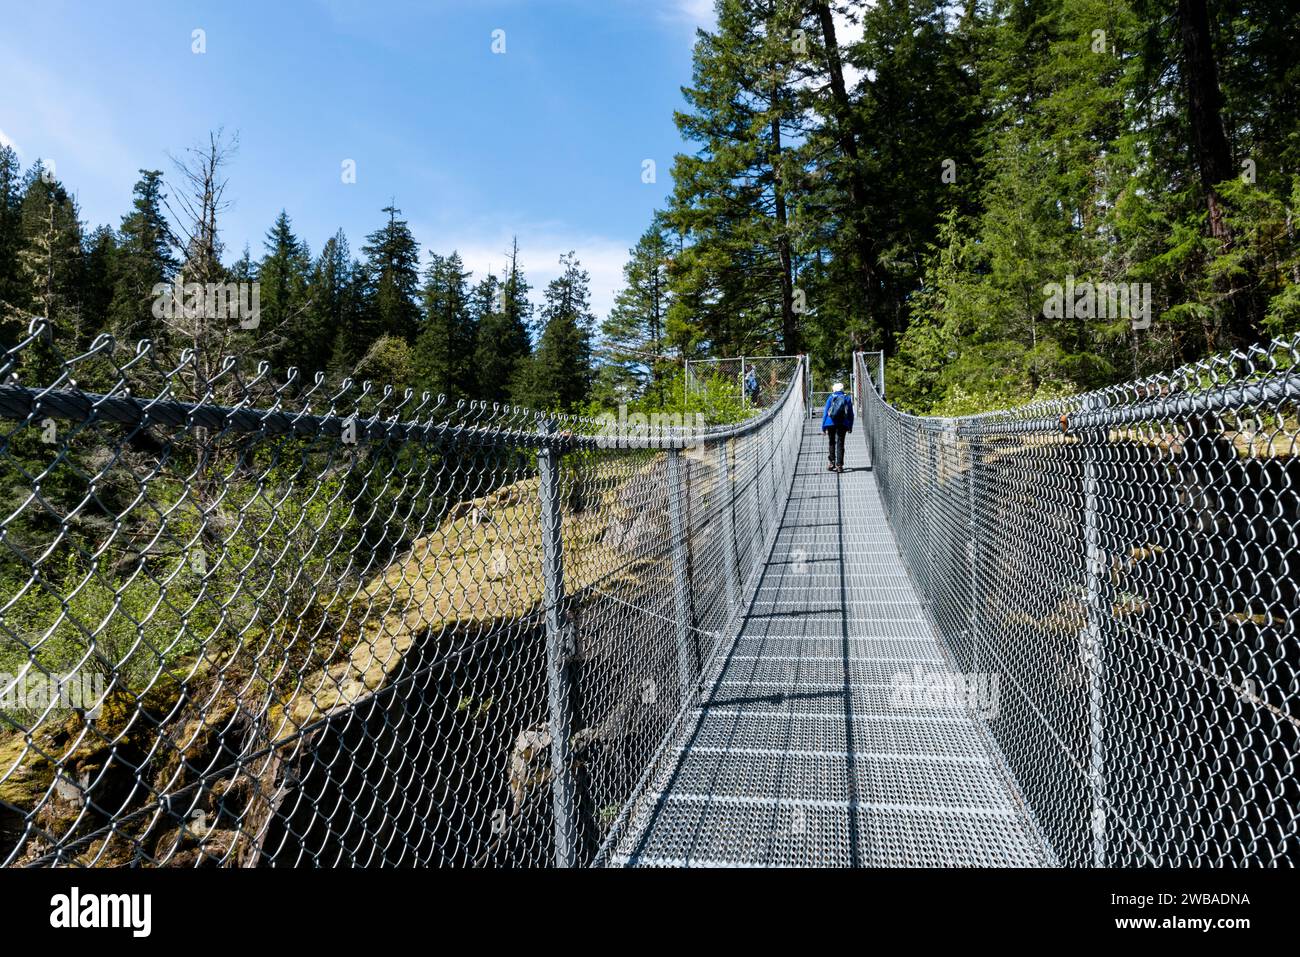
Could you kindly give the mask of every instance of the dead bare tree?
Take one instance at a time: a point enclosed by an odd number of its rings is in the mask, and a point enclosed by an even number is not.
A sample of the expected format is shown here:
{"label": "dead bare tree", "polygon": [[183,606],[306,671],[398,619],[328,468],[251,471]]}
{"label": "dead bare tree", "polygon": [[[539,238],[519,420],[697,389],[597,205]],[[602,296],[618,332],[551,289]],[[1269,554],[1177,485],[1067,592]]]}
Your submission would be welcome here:
{"label": "dead bare tree", "polygon": [[[170,305],[159,318],[166,333],[158,346],[161,358],[172,372],[174,386],[192,401],[228,406],[255,399],[255,390],[264,385],[274,389],[269,376],[259,370],[256,361],[270,353],[270,339],[255,322],[224,307],[213,310],[215,295],[237,290],[232,281],[252,281],[250,276],[236,276],[223,262],[219,223],[228,208],[226,169],[238,150],[238,138],[219,129],[210,133],[206,144],[186,149],[179,155],[170,155],[178,181],[165,202],[180,266]],[[219,492],[215,477],[232,452],[222,450],[220,440],[203,429],[194,430],[196,468],[191,487],[201,501],[214,500]]]}
{"label": "dead bare tree", "polygon": [[210,133],[206,145],[188,148],[178,156],[170,155],[179,182],[165,202],[181,267],[175,291],[194,290],[199,306],[190,301],[175,302],[161,319],[167,334],[167,345],[191,353],[180,374],[195,398],[225,405],[246,396],[248,361],[266,357],[272,348],[272,336],[258,324],[255,317],[242,316],[225,308],[213,310],[214,294],[236,293],[230,284],[236,280],[248,281],[251,277],[236,277],[222,261],[223,248],[218,222],[231,205],[226,196],[228,181],[225,171],[238,149],[238,136],[226,137],[222,128]]}

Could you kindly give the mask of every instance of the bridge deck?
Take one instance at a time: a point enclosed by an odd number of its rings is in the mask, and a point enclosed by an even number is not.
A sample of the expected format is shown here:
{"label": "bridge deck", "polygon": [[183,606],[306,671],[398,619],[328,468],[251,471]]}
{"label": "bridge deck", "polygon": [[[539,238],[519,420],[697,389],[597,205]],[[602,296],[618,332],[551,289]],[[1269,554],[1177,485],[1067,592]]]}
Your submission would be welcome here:
{"label": "bridge deck", "polygon": [[1037,841],[972,716],[957,708],[898,709],[890,706],[890,681],[896,673],[944,668],[944,657],[896,551],[860,434],[851,435],[843,475],[827,472],[825,442],[815,421],[808,423],[791,497],[772,553],[738,638],[705,672],[708,690],[633,815],[612,863],[639,866],[1032,865],[1042,863]]}

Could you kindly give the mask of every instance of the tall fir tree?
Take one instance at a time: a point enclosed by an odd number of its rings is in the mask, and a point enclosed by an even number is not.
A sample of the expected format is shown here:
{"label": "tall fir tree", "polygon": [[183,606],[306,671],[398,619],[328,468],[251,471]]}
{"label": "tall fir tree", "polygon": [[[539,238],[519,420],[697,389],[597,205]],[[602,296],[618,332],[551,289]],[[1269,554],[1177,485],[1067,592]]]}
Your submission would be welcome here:
{"label": "tall fir tree", "polygon": [[590,310],[590,281],[588,273],[584,271],[573,252],[561,256],[562,274],[547,284],[542,311],[542,327],[537,349],[532,361],[530,399],[536,408],[569,412],[575,411],[587,401],[593,380],[592,353],[592,332],[594,317]]}
{"label": "tall fir tree", "polygon": [[141,178],[134,185],[132,211],[121,219],[113,293],[107,320],[108,329],[116,336],[127,341],[158,335],[162,331],[153,315],[154,290],[157,285],[170,283],[175,279],[178,263],[172,251],[174,242],[164,211],[165,196],[161,170],[139,170]]}
{"label": "tall fir tree", "polygon": [[352,260],[348,240],[340,228],[323,246],[313,266],[307,296],[310,315],[310,343],[304,346],[303,368],[310,378],[316,371],[350,369],[361,355],[359,339],[361,296],[360,267]]}
{"label": "tall fir tree", "polygon": [[404,339],[408,344],[413,343],[419,327],[421,310],[420,303],[419,249],[406,221],[398,218],[400,209],[390,205],[382,210],[389,217],[384,226],[370,234],[362,249],[364,276],[365,311],[361,339],[365,343],[386,335]]}
{"label": "tall fir tree", "polygon": [[309,365],[315,361],[316,345],[308,304],[308,286],[311,268],[311,260],[308,246],[294,235],[290,218],[283,209],[264,239],[265,254],[258,267],[258,277],[260,296],[260,330],[271,338],[271,360],[280,372],[295,366],[302,373],[315,372]]}
{"label": "tall fir tree", "polygon": [[28,297],[28,285],[23,273],[19,257],[23,244],[22,212],[22,170],[17,154],[11,146],[0,146],[0,347],[8,348],[17,341],[25,326],[19,317]]}
{"label": "tall fir tree", "polygon": [[94,336],[107,330],[118,268],[117,236],[109,226],[99,226],[87,237],[83,258],[82,285],[80,297],[88,335]]}
{"label": "tall fir tree", "polygon": [[[958,16],[945,0],[883,0],[863,12],[863,39],[852,48],[849,61],[863,74],[858,111],[860,124],[871,133],[861,162],[867,179],[865,216],[871,224],[874,254],[871,316],[880,338],[857,343],[893,351],[908,321],[908,300],[924,272],[923,253],[926,239],[934,237],[945,210],[955,207],[959,214],[973,214],[982,173],[978,151],[978,136],[984,119],[980,87],[980,69],[969,60],[981,38],[974,6]],[[848,217],[852,210],[835,210]]]}
{"label": "tall fir tree", "polygon": [[84,266],[81,225],[75,202],[50,169],[38,160],[27,174],[21,207],[22,244],[18,256],[25,291],[20,287],[15,298],[20,299],[9,319],[25,325],[33,319],[42,319],[46,324],[45,347],[30,349],[24,357],[24,374],[46,377],[54,374],[56,354],[72,355],[82,350],[90,340],[80,297],[83,287]]}
{"label": "tall fir tree", "polygon": [[681,136],[698,145],[697,153],[677,155],[673,169],[674,190],[665,217],[666,225],[691,241],[680,253],[675,270],[679,323],[695,325],[693,340],[721,352],[752,352],[771,348],[792,353],[800,348],[801,332],[794,293],[796,252],[790,210],[794,184],[802,175],[790,142],[804,135],[797,85],[809,69],[794,41],[805,17],[799,5],[788,0],[719,0],[717,33],[702,33],[696,45],[692,84],[683,90],[689,109],[675,114]]}
{"label": "tall fir tree", "polygon": [[530,326],[533,306],[528,298],[529,288],[520,266],[517,241],[512,243],[509,265],[502,279],[498,280],[489,277],[482,282],[475,296],[478,324],[478,333],[474,364],[478,372],[479,394],[486,401],[503,403],[525,401],[528,396],[527,375],[531,353]]}
{"label": "tall fir tree", "polygon": [[469,276],[458,254],[454,251],[448,256],[432,255],[425,274],[424,295],[424,316],[413,350],[413,367],[417,383],[434,395],[443,395],[451,402],[477,397],[474,359],[477,329],[469,301],[467,283]]}
{"label": "tall fir tree", "polygon": [[665,357],[667,319],[670,302],[668,264],[671,248],[661,225],[657,220],[639,239],[623,269],[624,287],[617,295],[612,309],[601,327],[601,340],[607,355],[601,373],[614,398],[623,401],[651,394],[661,401],[666,397],[660,388],[674,366]]}

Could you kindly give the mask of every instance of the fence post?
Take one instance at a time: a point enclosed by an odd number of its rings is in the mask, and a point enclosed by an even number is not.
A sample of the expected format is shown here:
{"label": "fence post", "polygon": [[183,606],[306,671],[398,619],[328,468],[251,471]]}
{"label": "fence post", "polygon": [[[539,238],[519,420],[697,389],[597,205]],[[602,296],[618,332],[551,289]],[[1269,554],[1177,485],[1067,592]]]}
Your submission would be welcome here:
{"label": "fence post", "polygon": [[685,528],[684,503],[686,492],[680,449],[671,447],[668,452],[669,513],[674,587],[675,619],[680,693],[682,706],[686,707],[692,698],[693,670],[689,645],[693,625],[690,615],[688,553]]}
{"label": "fence post", "polygon": [[973,673],[980,674],[979,632],[980,585],[979,566],[980,559],[978,515],[977,504],[977,483],[979,455],[976,433],[967,432],[966,436],[968,459],[968,516],[971,566],[970,575],[971,598],[969,623],[971,646],[971,669]]}
{"label": "fence post", "polygon": [[[767,539],[767,531],[761,491],[763,463],[763,454],[760,446],[762,440],[757,437],[754,442],[755,474],[754,478],[755,514],[756,530],[758,534],[758,540],[762,545],[766,545]],[[763,431],[762,439],[766,438],[766,430]]]}
{"label": "fence post", "polygon": [[576,863],[576,812],[571,755],[571,719],[568,628],[562,608],[565,592],[563,567],[562,512],[559,471],[561,457],[550,435],[555,428],[549,421],[544,428],[548,435],[538,454],[542,531],[542,545],[549,722],[551,737],[552,800],[554,819],[555,863],[557,867],[574,867]]}
{"label": "fence post", "polygon": [[878,362],[879,386],[879,393],[881,398],[884,399],[886,394],[885,389],[885,353],[882,347],[879,353]]}
{"label": "fence post", "polygon": [[776,472],[778,451],[777,444],[777,438],[771,434],[778,426],[778,422],[774,419],[769,427],[763,431],[768,433],[767,447],[768,467],[768,495],[769,525],[775,533],[778,522],[779,515],[777,499],[778,498],[777,485],[778,480]]}
{"label": "fence post", "polygon": [[[1084,512],[1086,599],[1086,628],[1083,636],[1088,675],[1090,757],[1088,774],[1091,810],[1090,820],[1093,848],[1093,866],[1106,868],[1108,861],[1105,780],[1104,673],[1103,622],[1105,599],[1103,588],[1104,560],[1100,544],[1099,491],[1097,452],[1089,443],[1089,431],[1086,427],[1078,432],[1084,467]],[[1097,397],[1087,397],[1082,408],[1088,412],[1101,406]],[[1091,430],[1104,441],[1105,430]]]}
{"label": "fence post", "polygon": [[728,450],[729,440],[724,439],[718,443],[720,487],[725,491],[722,512],[722,530],[724,553],[726,563],[725,576],[728,605],[733,615],[736,611],[738,603],[739,573],[735,535],[734,497],[735,490]]}
{"label": "fence post", "polygon": [[[925,501],[925,515],[929,518],[938,514],[935,503],[938,483],[938,469],[934,431],[929,426],[929,419],[920,426],[925,437],[926,466],[928,474]],[[938,554],[934,540],[934,521],[924,521],[924,528],[926,555],[934,555]],[[932,581],[924,577],[920,584],[920,598],[927,612],[931,610],[932,602]]]}
{"label": "fence post", "polygon": [[862,352],[854,353],[854,369],[861,373],[856,377],[857,393],[854,397],[856,414],[861,417],[861,422],[858,426],[862,433],[866,452],[866,468],[869,472],[874,470],[873,434],[875,422],[869,411],[870,406],[867,397],[867,391],[870,385],[870,377],[865,374],[865,360]]}

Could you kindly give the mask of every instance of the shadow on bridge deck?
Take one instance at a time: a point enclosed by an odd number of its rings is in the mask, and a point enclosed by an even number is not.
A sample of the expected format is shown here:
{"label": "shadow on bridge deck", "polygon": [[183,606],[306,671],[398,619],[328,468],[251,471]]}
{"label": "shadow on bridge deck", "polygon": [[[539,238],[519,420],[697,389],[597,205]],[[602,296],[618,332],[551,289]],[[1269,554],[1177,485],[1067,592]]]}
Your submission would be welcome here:
{"label": "shadow on bridge deck", "polygon": [[1038,841],[971,714],[955,706],[900,708],[891,691],[895,675],[944,671],[945,660],[896,551],[860,434],[851,436],[843,475],[826,471],[825,441],[812,421],[804,436],[791,499],[738,639],[705,669],[707,690],[683,736],[667,753],[611,862],[625,866],[886,866],[1035,865],[1043,862]]}

